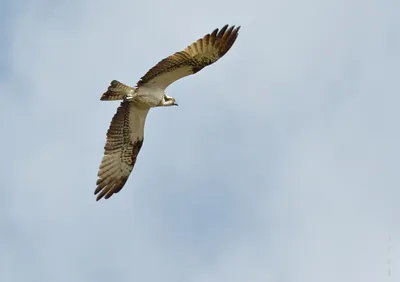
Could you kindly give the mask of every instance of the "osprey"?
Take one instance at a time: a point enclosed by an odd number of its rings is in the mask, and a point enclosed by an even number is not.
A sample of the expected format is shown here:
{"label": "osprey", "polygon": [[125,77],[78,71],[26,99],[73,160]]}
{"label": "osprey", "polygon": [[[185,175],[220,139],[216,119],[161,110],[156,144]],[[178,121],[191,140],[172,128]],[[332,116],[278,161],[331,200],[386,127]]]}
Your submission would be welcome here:
{"label": "osprey", "polygon": [[234,43],[238,35],[239,27],[225,25],[222,29],[216,29],[190,45],[182,51],[176,53],[162,60],[147,72],[139,81],[135,87],[131,87],[113,79],[107,91],[99,99],[103,101],[118,100],[123,100],[113,118],[107,133],[104,155],[98,173],[97,187],[94,194],[98,194],[97,201],[103,197],[107,199],[122,189],[128,178],[135,164],[139,152],[143,143],[145,119],[151,107],[177,106],[175,98],[166,95],[165,90],[170,84],[182,78],[196,73],[205,67],[212,64],[225,55]]}

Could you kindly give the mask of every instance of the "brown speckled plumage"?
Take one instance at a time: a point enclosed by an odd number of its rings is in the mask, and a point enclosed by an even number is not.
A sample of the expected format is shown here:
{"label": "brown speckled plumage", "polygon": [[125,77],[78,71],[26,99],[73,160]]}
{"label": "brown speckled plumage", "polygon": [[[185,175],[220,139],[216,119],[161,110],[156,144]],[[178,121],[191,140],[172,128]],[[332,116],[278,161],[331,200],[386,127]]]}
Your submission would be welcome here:
{"label": "brown speckled plumage", "polygon": [[119,192],[126,182],[135,164],[138,155],[143,143],[143,136],[138,136],[137,140],[132,140],[132,133],[130,125],[131,111],[135,109],[130,102],[124,101],[121,104],[113,118],[107,133],[107,141],[104,150],[105,150],[103,159],[100,166],[98,174],[97,187],[94,194],[98,194],[97,200],[100,200],[103,196],[107,199],[112,196],[112,194]]}
{"label": "brown speckled plumage", "polygon": [[204,37],[191,44],[182,51],[176,53],[162,60],[152,68],[141,78],[137,84],[138,87],[148,84],[155,84],[164,89],[169,86],[172,82],[184,77],[195,73],[207,66],[215,62],[227,53],[237,38],[240,27],[231,26],[225,25],[221,30],[216,29],[210,34],[205,35]]}

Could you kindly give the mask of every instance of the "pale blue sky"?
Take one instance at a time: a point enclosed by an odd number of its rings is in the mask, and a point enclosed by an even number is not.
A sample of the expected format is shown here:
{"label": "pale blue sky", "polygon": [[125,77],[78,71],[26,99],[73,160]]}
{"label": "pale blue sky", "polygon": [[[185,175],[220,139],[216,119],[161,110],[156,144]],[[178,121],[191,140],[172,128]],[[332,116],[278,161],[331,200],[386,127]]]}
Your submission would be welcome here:
{"label": "pale blue sky", "polygon": [[[292,282],[383,281],[400,279],[399,181],[398,166],[400,156],[399,99],[400,2],[396,0],[346,1],[212,1],[190,2],[178,0],[165,1],[77,1],[2,1],[0,12],[0,91],[3,97],[0,109],[3,154],[0,176],[2,183],[0,202],[0,281],[26,282],[149,281],[198,282],[273,281]],[[164,57],[185,47],[205,34],[226,24],[242,25],[237,42],[224,58],[197,74],[172,85],[166,94],[177,99],[180,107],[150,110],[146,124],[145,140],[134,170],[124,189],[110,200],[97,202],[93,193],[108,126],[119,103],[98,100],[113,78],[134,85],[147,70]],[[388,237],[392,238],[392,277],[388,277]]]}

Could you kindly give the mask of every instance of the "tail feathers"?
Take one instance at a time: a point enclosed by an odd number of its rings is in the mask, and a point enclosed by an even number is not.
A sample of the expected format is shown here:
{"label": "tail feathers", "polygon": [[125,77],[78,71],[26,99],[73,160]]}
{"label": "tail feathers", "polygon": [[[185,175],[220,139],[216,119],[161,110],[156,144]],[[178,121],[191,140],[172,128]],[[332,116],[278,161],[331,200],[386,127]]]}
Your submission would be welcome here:
{"label": "tail feathers", "polygon": [[108,90],[101,96],[100,100],[104,101],[115,100],[122,100],[126,97],[129,96],[133,96],[134,92],[135,92],[135,88],[131,87],[120,82],[116,80],[113,80],[108,88]]}

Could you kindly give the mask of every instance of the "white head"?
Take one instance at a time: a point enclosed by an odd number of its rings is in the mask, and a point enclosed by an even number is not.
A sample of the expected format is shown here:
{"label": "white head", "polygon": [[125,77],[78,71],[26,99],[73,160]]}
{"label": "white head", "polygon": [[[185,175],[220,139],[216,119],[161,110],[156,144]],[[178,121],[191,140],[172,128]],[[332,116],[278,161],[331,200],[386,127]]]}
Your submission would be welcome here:
{"label": "white head", "polygon": [[164,97],[162,101],[161,100],[161,105],[159,106],[178,106],[178,104],[176,102],[175,98],[171,97]]}

